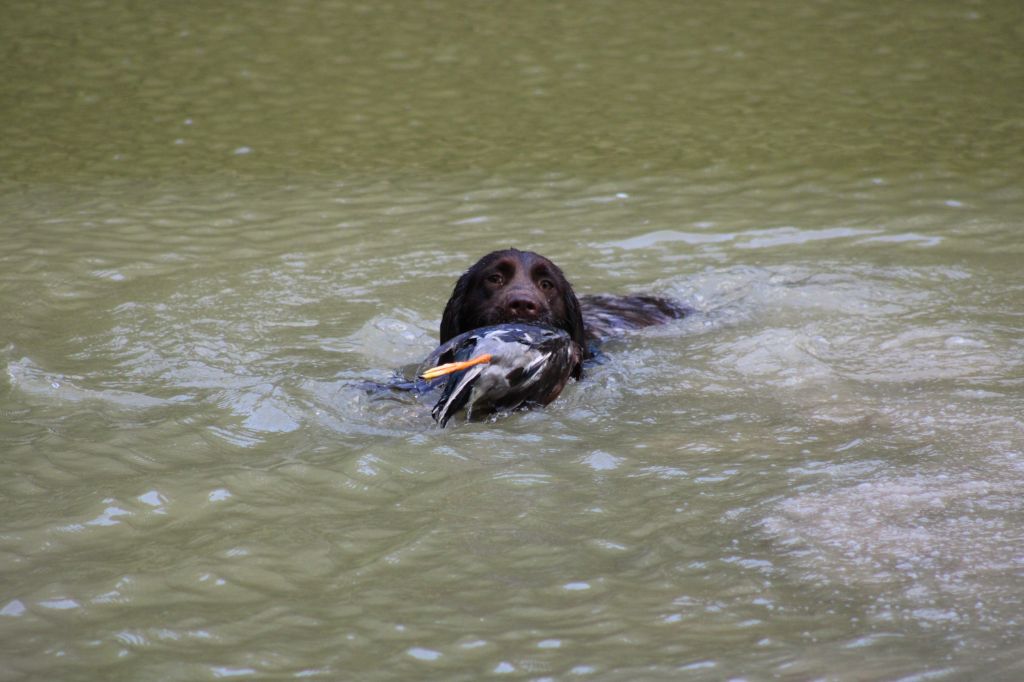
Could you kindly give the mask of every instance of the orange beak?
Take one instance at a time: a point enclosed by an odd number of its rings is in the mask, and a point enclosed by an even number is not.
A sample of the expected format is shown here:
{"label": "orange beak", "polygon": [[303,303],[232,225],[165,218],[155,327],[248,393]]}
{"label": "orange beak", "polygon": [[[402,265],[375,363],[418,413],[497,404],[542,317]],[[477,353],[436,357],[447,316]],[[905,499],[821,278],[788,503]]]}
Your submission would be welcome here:
{"label": "orange beak", "polygon": [[492,359],[492,354],[483,354],[467,361],[448,363],[437,366],[426,371],[420,375],[422,379],[429,380],[442,376],[464,370],[476,365],[489,363]]}

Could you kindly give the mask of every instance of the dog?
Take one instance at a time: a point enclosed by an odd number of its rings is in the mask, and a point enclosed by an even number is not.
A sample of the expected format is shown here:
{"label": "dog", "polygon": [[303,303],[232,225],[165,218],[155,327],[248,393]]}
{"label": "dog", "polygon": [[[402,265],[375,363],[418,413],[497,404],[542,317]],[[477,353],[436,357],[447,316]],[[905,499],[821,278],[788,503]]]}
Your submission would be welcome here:
{"label": "dog", "polygon": [[607,339],[629,331],[680,319],[690,312],[684,305],[670,299],[648,295],[587,295],[578,297],[560,268],[547,258],[534,252],[510,248],[492,252],[482,257],[458,279],[444,310],[440,326],[440,342],[444,343],[459,334],[482,327],[504,323],[521,322],[545,325],[566,331],[578,347],[581,361],[571,372],[576,380],[582,377],[582,360],[593,358],[601,343]]}

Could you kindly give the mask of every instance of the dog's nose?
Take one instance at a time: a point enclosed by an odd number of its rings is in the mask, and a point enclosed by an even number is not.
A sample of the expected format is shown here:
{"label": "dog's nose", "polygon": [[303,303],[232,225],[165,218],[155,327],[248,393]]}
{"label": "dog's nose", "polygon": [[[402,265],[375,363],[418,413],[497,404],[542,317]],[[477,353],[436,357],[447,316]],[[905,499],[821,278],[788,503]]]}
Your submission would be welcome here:
{"label": "dog's nose", "polygon": [[514,317],[531,319],[535,318],[539,315],[540,307],[537,301],[527,296],[518,295],[510,297],[506,305],[507,310],[509,314]]}

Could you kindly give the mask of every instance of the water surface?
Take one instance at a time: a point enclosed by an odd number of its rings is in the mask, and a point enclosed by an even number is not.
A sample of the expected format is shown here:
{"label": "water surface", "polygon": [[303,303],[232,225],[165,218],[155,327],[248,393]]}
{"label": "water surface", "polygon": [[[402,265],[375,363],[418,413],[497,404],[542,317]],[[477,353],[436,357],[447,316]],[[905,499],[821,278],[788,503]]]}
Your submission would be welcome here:
{"label": "water surface", "polygon": [[[198,680],[231,677],[277,679],[1013,679],[1024,673],[1024,357],[1021,258],[1024,16],[1016,3],[830,4],[517,3],[513,6],[443,1],[423,4],[346,2],[232,6],[107,3],[7,6],[0,30],[7,53],[0,164],[0,679]],[[539,251],[558,262],[581,293],[655,291],[695,308],[693,317],[609,343],[606,360],[546,409],[437,430],[425,405],[360,389],[427,355],[454,279],[481,254],[510,244]]]}

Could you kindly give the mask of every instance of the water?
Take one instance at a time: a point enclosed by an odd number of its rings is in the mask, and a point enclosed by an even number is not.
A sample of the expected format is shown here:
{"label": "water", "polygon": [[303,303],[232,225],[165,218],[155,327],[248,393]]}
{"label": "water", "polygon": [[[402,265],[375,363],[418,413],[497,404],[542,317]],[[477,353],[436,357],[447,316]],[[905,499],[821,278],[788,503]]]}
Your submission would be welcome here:
{"label": "water", "polygon": [[[0,34],[7,47],[0,169],[0,679],[196,680],[225,678],[400,679],[1017,679],[1024,671],[1024,358],[1021,257],[1024,16],[1016,3],[674,5],[669,3],[480,5],[456,2],[163,7],[100,2],[79,6],[9,4]],[[439,431],[418,402],[377,397],[357,388],[421,359],[433,348],[441,311],[456,277],[481,253],[510,244],[543,252],[562,266],[580,293],[655,291],[696,308],[691,318],[611,342],[607,360],[547,408]]]}

